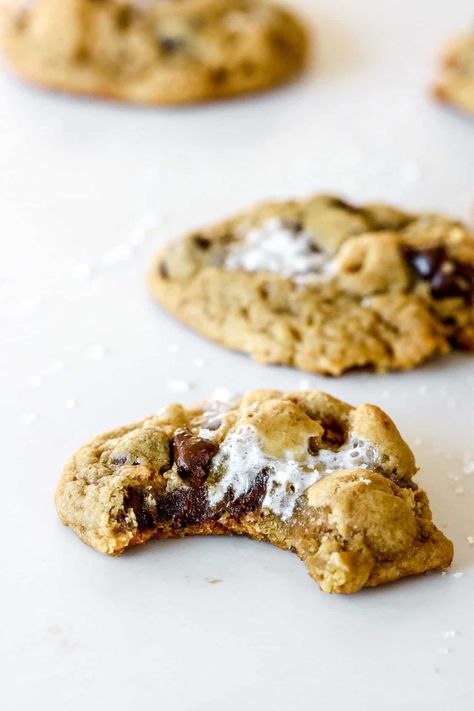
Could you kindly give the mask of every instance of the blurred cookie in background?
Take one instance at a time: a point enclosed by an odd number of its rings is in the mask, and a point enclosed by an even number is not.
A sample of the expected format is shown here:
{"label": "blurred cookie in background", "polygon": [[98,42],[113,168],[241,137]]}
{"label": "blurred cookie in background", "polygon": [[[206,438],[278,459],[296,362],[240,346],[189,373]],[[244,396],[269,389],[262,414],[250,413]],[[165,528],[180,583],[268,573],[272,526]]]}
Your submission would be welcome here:
{"label": "blurred cookie in background", "polygon": [[287,81],[302,69],[307,53],[308,40],[304,27],[295,16],[274,4],[258,0],[99,0],[0,0],[1,36],[2,46],[13,68],[24,78],[47,88],[145,104],[178,104],[212,100],[264,90]]}
{"label": "blurred cookie in background", "polygon": [[435,96],[441,100],[452,104],[464,111],[474,114],[474,31],[451,41],[444,53],[441,73],[435,88]]}

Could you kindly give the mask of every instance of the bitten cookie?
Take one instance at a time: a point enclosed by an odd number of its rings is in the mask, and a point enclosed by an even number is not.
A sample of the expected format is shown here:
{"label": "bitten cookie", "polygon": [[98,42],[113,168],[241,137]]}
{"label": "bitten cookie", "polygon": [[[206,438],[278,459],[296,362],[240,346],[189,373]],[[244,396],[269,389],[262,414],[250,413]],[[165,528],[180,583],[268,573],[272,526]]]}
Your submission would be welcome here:
{"label": "bitten cookie", "polygon": [[72,457],[61,477],[55,497],[61,521],[72,528],[82,540],[104,554],[117,555],[129,547],[154,539],[203,534],[242,534],[296,552],[325,592],[349,593],[406,576],[449,566],[454,551],[451,542],[433,525],[427,497],[412,481],[416,468],[413,455],[389,417],[372,404],[354,408],[321,392],[289,393],[261,390],[250,392],[232,405],[209,401],[188,409],[174,404],[146,420],[94,438]]}
{"label": "bitten cookie", "polygon": [[157,300],[184,323],[225,346],[251,354],[258,362],[291,365],[312,372],[335,375],[354,369],[369,368],[378,371],[412,368],[438,354],[446,354],[453,348],[474,351],[474,236],[461,224],[439,215],[412,215],[382,204],[356,207],[332,196],[317,196],[305,201],[265,203],[211,228],[196,231],[162,248],[150,274],[150,286]]}
{"label": "bitten cookie", "polygon": [[465,111],[474,114],[474,31],[451,42],[444,54],[441,74],[435,88],[437,98],[450,103]]}
{"label": "bitten cookie", "polygon": [[1,34],[3,47],[13,67],[24,77],[46,87],[139,103],[176,104],[217,99],[266,89],[286,81],[301,69],[306,58],[307,40],[304,28],[292,14],[264,0],[0,0],[2,25]]}

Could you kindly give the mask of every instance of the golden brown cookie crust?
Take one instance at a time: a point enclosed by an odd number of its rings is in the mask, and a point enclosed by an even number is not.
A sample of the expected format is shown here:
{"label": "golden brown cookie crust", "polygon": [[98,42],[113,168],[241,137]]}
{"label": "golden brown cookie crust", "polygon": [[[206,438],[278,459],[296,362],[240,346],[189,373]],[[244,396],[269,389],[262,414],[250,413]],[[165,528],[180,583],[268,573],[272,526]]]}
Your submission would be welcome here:
{"label": "golden brown cookie crust", "polygon": [[439,215],[412,215],[385,205],[352,206],[336,197],[319,195],[303,201],[263,203],[211,228],[196,231],[164,247],[157,256],[149,278],[150,288],[159,302],[185,324],[227,347],[248,353],[259,362],[294,366],[312,372],[337,375],[353,369],[369,368],[379,372],[409,369],[455,348],[474,351],[474,235],[463,225]]}
{"label": "golden brown cookie crust", "polygon": [[452,41],[446,49],[442,59],[442,69],[437,83],[434,89],[436,97],[441,100],[452,104],[462,110],[469,113],[474,114],[474,31]]}
{"label": "golden brown cookie crust", "polygon": [[0,6],[1,36],[3,48],[12,66],[26,79],[53,89],[146,104],[177,104],[211,100],[264,90],[287,81],[302,69],[307,55],[307,36],[302,24],[290,13],[264,0],[37,0],[17,3],[13,0],[4,0]]}
{"label": "golden brown cookie crust", "polygon": [[260,390],[250,392],[231,405],[203,403],[189,409],[175,404],[146,420],[97,437],[76,452],[65,468],[57,488],[56,501],[59,516],[83,541],[103,553],[114,555],[152,538],[169,538],[205,534],[242,534],[296,552],[324,591],[348,593],[410,575],[448,566],[452,558],[452,544],[433,525],[427,497],[412,481],[416,471],[413,455],[389,417],[378,408],[369,404],[354,408],[321,392],[286,393]]}

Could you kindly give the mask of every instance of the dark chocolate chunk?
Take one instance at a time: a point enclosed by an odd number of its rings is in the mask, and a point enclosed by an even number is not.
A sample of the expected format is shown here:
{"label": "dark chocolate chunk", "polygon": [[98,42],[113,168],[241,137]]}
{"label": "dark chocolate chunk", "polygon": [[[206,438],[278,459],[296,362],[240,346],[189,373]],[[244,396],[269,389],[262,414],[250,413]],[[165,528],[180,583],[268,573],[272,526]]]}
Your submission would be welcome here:
{"label": "dark chocolate chunk", "polygon": [[192,239],[195,246],[199,249],[204,250],[202,251],[208,250],[211,246],[211,240],[201,235],[194,235]]}
{"label": "dark chocolate chunk", "polygon": [[474,300],[474,266],[452,260],[448,256],[445,248],[441,246],[422,250],[405,250],[405,256],[419,278],[429,281],[433,298],[461,297],[470,302]]}
{"label": "dark chocolate chunk", "polygon": [[131,508],[134,512],[138,527],[140,532],[153,528],[156,522],[156,511],[154,506],[150,506],[147,500],[147,496],[145,492],[129,487],[125,495],[123,504],[125,512],[126,511]]}
{"label": "dark chocolate chunk", "polygon": [[164,37],[159,37],[158,42],[160,50],[165,54],[169,55],[174,54],[182,50],[184,46],[184,41],[181,37],[162,36]]}
{"label": "dark chocolate chunk", "polygon": [[308,448],[309,452],[313,455],[317,455],[319,452],[320,448],[319,443],[319,439],[315,436],[311,436],[308,440]]}
{"label": "dark chocolate chunk", "polygon": [[446,253],[444,247],[435,247],[422,250],[406,250],[406,256],[410,264],[417,274],[417,275],[423,279],[431,279],[437,272],[446,257]]}
{"label": "dark chocolate chunk", "polygon": [[170,523],[179,528],[201,525],[205,522],[213,519],[213,512],[210,506],[205,488],[195,489],[188,487],[183,487],[171,492],[157,499],[157,521]]}
{"label": "dark chocolate chunk", "polygon": [[472,301],[474,293],[474,268],[469,265],[456,262],[448,261],[443,263],[441,267],[431,280],[431,287],[433,296],[437,298],[456,297],[462,297]]}
{"label": "dark chocolate chunk", "polygon": [[257,475],[253,484],[248,491],[238,497],[229,503],[229,510],[232,516],[238,519],[253,511],[260,509],[266,494],[268,477],[268,471],[264,469]]}
{"label": "dark chocolate chunk", "polygon": [[218,446],[212,442],[198,437],[187,430],[179,430],[175,435],[173,439],[173,457],[178,469],[178,474],[184,479],[188,480],[192,487],[198,487],[202,486],[207,478],[209,471],[209,466],[213,457],[218,452]]}

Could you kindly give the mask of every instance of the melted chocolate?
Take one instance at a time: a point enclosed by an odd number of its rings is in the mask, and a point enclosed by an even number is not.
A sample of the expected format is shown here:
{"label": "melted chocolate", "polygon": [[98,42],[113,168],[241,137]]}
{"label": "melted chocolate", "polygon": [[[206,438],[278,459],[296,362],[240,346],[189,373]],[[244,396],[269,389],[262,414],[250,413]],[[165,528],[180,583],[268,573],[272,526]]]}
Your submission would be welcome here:
{"label": "melted chocolate", "polygon": [[268,473],[266,470],[262,470],[256,477],[253,485],[248,491],[229,503],[228,508],[232,516],[238,519],[244,516],[248,513],[261,508],[267,489]]}
{"label": "melted chocolate", "polygon": [[126,511],[131,508],[134,512],[137,523],[138,529],[141,532],[153,528],[156,523],[156,516],[155,507],[152,505],[150,506],[147,500],[147,494],[140,490],[130,487],[127,491],[124,500],[124,510]]}
{"label": "melted chocolate", "polygon": [[252,487],[245,493],[235,499],[230,491],[230,499],[224,507],[212,508],[210,504],[206,487],[196,488],[189,486],[184,486],[165,494],[161,493],[157,496],[131,487],[127,491],[124,501],[124,510],[133,509],[139,532],[143,532],[165,523],[177,529],[198,526],[217,519],[225,511],[238,520],[251,512],[261,508],[267,489],[268,473],[264,470],[258,474]]}
{"label": "melted chocolate", "polygon": [[173,438],[173,457],[176,464],[180,477],[188,481],[192,487],[197,488],[203,485],[207,478],[211,461],[213,457],[218,451],[218,446],[212,442],[198,437],[194,435],[188,430],[179,430]]}

